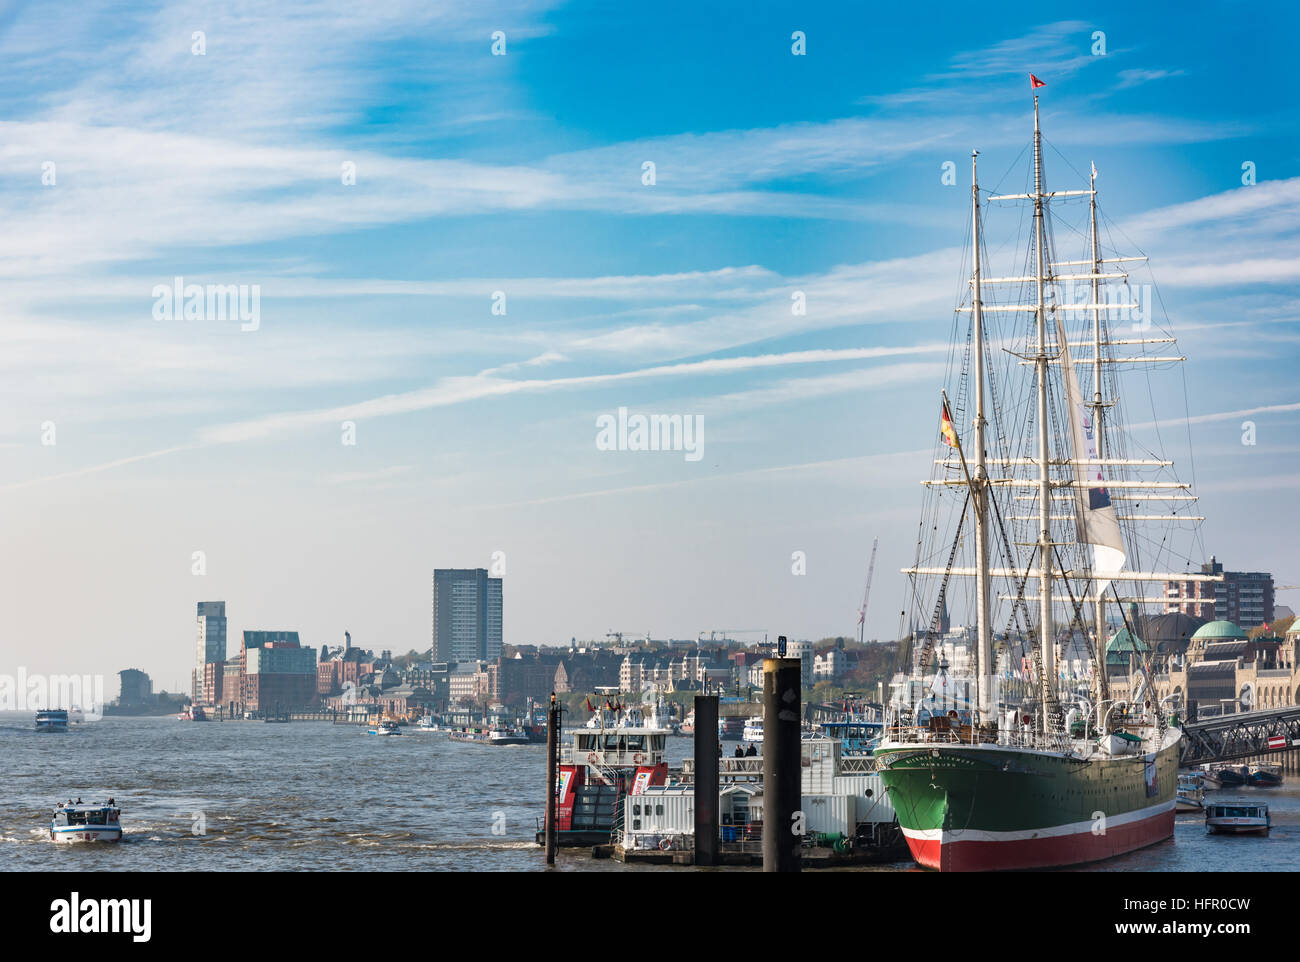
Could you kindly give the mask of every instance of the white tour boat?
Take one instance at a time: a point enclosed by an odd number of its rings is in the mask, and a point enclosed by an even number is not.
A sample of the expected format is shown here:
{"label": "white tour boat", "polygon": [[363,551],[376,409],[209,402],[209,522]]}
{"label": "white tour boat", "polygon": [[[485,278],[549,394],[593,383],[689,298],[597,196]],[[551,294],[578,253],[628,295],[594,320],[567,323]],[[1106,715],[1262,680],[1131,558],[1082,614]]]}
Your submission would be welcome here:
{"label": "white tour boat", "polygon": [[120,823],[120,810],[111,797],[107,803],[58,803],[50,825],[50,839],[58,843],[103,842],[119,842],[123,835]]}
{"label": "white tour boat", "polygon": [[1205,807],[1207,832],[1214,834],[1244,834],[1267,835],[1272,827],[1267,805],[1255,804],[1230,805],[1225,804],[1210,804]]}

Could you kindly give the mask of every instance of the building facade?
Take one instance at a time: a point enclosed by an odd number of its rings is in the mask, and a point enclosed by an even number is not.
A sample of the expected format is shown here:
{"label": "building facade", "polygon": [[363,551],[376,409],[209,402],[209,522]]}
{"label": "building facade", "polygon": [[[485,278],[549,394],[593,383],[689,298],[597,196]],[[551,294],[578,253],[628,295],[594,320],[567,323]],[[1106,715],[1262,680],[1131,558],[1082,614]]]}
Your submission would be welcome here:
{"label": "building facade", "polygon": [[246,711],[289,711],[308,707],[316,703],[318,679],[316,649],[302,646],[297,631],[255,631],[243,631],[241,650],[242,671],[241,686],[241,700]]}
{"label": "building facade", "polygon": [[1203,574],[1223,574],[1223,582],[1170,581],[1165,583],[1165,598],[1168,611],[1178,611],[1209,621],[1228,621],[1249,628],[1271,623],[1274,618],[1274,582],[1271,574],[1266,572],[1242,572],[1224,571],[1223,565],[1213,557],[1200,567]]}
{"label": "building facade", "polygon": [[1195,701],[1199,716],[1259,709],[1268,709],[1300,704],[1300,673],[1297,669],[1297,650],[1300,646],[1300,630],[1290,629],[1284,638],[1264,637],[1250,639],[1245,631],[1230,622],[1218,620],[1206,624],[1195,632],[1185,653],[1173,656],[1155,679],[1156,695],[1161,699],[1172,696],[1182,708]]}
{"label": "building facade", "polygon": [[221,669],[209,667],[223,664],[227,656],[227,621],[224,601],[197,602],[196,657],[191,696],[194,704],[214,706],[220,702],[220,682],[214,684],[213,679],[220,677]]}
{"label": "building facade", "polygon": [[806,688],[813,685],[813,672],[815,655],[813,643],[809,641],[788,641],[786,648],[786,658],[799,658],[801,662],[801,685]]}
{"label": "building facade", "polygon": [[487,569],[435,569],[433,581],[433,660],[440,662],[492,661],[500,656],[502,645],[502,579],[488,577]]}
{"label": "building facade", "polygon": [[135,669],[128,669],[119,671],[120,689],[118,704],[123,707],[144,705],[153,701],[153,686],[150,677],[142,671]]}

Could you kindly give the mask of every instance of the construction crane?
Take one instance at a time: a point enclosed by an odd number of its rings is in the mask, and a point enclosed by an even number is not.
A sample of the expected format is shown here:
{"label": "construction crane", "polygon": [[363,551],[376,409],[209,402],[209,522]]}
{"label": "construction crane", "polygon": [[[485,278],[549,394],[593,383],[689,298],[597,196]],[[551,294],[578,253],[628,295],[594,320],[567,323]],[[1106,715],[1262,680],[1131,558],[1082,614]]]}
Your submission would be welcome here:
{"label": "construction crane", "polygon": [[[752,633],[757,634],[759,633],[764,634],[766,641],[767,629],[715,629],[708,632],[708,639],[710,643],[714,642],[719,634],[724,641],[731,635]],[[705,631],[700,631],[697,641],[697,644],[704,641]]]}
{"label": "construction crane", "polygon": [[873,540],[873,545],[863,597],[858,614],[859,642],[864,643],[865,617],[867,609],[878,543],[878,537]]}
{"label": "construction crane", "polygon": [[[621,631],[609,630],[606,634],[606,639],[607,643],[612,643],[617,646],[622,647],[625,633]],[[643,639],[648,642],[650,638],[648,631],[647,633],[627,633],[631,641],[638,641]]]}

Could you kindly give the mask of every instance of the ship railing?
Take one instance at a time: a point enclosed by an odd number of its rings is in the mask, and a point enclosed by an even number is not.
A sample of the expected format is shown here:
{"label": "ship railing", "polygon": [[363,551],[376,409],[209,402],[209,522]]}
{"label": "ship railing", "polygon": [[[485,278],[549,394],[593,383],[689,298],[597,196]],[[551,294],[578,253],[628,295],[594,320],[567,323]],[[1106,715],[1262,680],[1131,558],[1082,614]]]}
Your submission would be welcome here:
{"label": "ship railing", "polygon": [[[762,756],[730,757],[724,755],[719,760],[719,776],[761,776],[763,771]],[[695,767],[695,759],[690,757],[682,759],[682,770],[684,776],[693,776]]]}
{"label": "ship railing", "polygon": [[576,749],[571,745],[561,745],[561,764],[585,764],[599,768],[623,768],[649,766],[655,766],[663,761],[664,753],[658,750],[628,751],[609,751],[595,750],[584,752]]}
{"label": "ship railing", "polygon": [[878,771],[876,759],[869,755],[842,755],[840,762],[840,774],[872,774]]}
{"label": "ship railing", "polygon": [[946,729],[921,726],[892,726],[886,731],[885,744],[984,745],[1037,749],[1060,750],[1065,747],[1064,736],[1042,733],[1026,729],[986,729],[974,732],[968,725],[958,729]]}

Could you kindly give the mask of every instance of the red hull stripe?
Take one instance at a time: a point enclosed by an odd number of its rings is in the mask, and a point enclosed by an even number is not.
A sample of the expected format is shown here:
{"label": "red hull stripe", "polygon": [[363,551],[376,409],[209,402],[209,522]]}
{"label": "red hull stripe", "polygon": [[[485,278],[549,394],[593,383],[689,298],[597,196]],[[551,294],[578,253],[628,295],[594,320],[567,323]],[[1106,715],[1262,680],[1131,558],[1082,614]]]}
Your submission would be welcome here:
{"label": "red hull stripe", "polygon": [[960,833],[943,833],[940,838],[907,836],[914,860],[923,867],[947,871],[991,871],[1058,867],[1097,861],[1133,851],[1173,837],[1175,813],[1171,804],[1169,809],[1139,820],[1108,826],[1104,834],[1093,834],[1091,827],[1072,834],[1002,840],[959,839]]}

